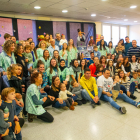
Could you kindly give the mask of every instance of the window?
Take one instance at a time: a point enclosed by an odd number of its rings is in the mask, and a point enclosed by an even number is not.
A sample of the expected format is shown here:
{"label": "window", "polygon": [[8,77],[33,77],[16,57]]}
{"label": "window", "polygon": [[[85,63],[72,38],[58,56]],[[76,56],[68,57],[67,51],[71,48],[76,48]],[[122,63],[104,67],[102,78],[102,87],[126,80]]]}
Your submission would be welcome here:
{"label": "window", "polygon": [[125,27],[120,27],[120,39],[124,39],[125,41],[125,37],[127,36],[127,28]]}
{"label": "window", "polygon": [[116,46],[118,44],[119,40],[119,26],[112,26],[112,41],[114,46]]}
{"label": "window", "polygon": [[103,25],[103,33],[104,39],[108,44],[110,40],[111,42],[111,26],[109,25]]}

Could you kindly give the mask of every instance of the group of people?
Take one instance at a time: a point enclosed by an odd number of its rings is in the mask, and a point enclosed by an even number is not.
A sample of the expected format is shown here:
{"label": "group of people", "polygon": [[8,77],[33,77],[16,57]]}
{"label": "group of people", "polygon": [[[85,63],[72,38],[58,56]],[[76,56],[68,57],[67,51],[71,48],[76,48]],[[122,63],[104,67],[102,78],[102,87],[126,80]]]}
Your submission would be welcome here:
{"label": "group of people", "polygon": [[[135,100],[137,99],[135,90],[140,91],[140,51],[140,47],[137,46],[136,39],[129,43],[129,37],[125,37],[126,44],[122,38],[114,48],[111,41],[107,44],[102,35],[100,41],[96,44],[91,35],[87,49],[90,53],[90,58],[85,58],[84,53],[78,53],[77,47],[74,44],[73,39],[67,40],[65,39],[65,35],[56,33],[56,39],[50,38],[49,34],[44,35],[45,39],[39,42],[38,46],[36,46],[31,37],[26,40],[22,40],[16,45],[16,38],[6,33],[4,37],[5,39],[2,52],[0,54],[0,127],[0,139],[7,140],[22,140],[21,129],[24,123],[24,119],[28,116],[28,121],[32,122],[35,117],[45,122],[53,122],[54,118],[44,107],[51,106],[57,108],[75,110],[75,106],[85,104],[89,101],[93,108],[101,104],[100,100],[106,101],[123,114],[127,111],[125,107],[119,106],[117,103],[117,99],[121,99],[130,104],[140,109],[140,102]],[[78,30],[79,40],[84,39],[83,32]]]}

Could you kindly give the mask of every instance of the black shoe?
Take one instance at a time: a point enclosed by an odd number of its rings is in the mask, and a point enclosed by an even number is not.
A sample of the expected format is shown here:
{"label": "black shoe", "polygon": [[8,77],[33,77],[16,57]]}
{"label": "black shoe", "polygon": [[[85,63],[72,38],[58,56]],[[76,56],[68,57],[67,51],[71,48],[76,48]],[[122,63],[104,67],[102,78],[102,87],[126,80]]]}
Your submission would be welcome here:
{"label": "black shoe", "polygon": [[95,103],[91,102],[91,105],[94,109],[95,107]]}
{"label": "black shoe", "polygon": [[81,100],[77,100],[75,101],[79,104],[77,105],[82,105],[82,101]]}
{"label": "black shoe", "polygon": [[126,112],[127,112],[125,107],[121,107],[119,110],[122,114],[126,114]]}
{"label": "black shoe", "polygon": [[132,94],[131,93],[130,98],[131,98],[135,100],[136,99],[138,98]]}
{"label": "black shoe", "polygon": [[88,102],[84,99],[81,100],[82,104],[86,104]]}
{"label": "black shoe", "polygon": [[101,105],[101,102],[99,101],[95,104],[97,105]]}

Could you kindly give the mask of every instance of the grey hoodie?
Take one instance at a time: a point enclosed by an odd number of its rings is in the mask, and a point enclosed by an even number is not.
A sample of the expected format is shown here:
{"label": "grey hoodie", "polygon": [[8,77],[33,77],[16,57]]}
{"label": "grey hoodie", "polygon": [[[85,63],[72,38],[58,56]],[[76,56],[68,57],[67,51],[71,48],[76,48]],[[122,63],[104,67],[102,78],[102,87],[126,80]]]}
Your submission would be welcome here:
{"label": "grey hoodie", "polygon": [[3,111],[0,110],[0,134],[4,134],[7,129],[8,127],[9,129],[10,124],[4,121],[4,116]]}

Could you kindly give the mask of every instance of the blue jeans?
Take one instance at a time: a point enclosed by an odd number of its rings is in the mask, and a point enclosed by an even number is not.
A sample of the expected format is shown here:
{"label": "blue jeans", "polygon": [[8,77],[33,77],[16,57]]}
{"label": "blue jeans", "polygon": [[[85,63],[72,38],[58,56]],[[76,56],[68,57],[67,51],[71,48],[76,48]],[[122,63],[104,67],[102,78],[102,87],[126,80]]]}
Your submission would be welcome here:
{"label": "blue jeans", "polygon": [[77,100],[78,96],[77,95],[75,96],[71,96],[71,97],[74,101]]}
{"label": "blue jeans", "polygon": [[57,101],[53,106],[56,108],[60,108],[68,105],[65,104],[67,103],[63,101],[63,104],[61,104]]}
{"label": "blue jeans", "polygon": [[16,104],[16,113],[17,117],[19,114],[23,109],[23,107],[21,107]]}
{"label": "blue jeans", "polygon": [[[129,92],[132,94],[134,94],[136,84],[133,82],[130,84]],[[127,90],[125,86],[121,85],[120,86],[120,90],[124,91],[122,92],[125,93],[127,96]]]}
{"label": "blue jeans", "polygon": [[131,99],[125,94],[124,93],[122,94],[119,93],[118,97],[116,98],[118,99],[122,99],[126,102],[131,104],[135,106],[137,103],[137,102]]}
{"label": "blue jeans", "polygon": [[[102,94],[101,99],[100,97],[101,100],[109,102],[111,105],[112,106],[117,109],[119,110],[120,108],[120,106],[110,97],[105,94]],[[111,92],[111,94],[112,94],[112,93]]]}
{"label": "blue jeans", "polygon": [[22,136],[21,132],[18,134],[14,134],[16,135],[16,139],[15,139],[13,134],[15,127],[15,122],[13,120],[12,125],[12,127],[9,127],[9,136],[10,136],[12,140],[22,140]]}
{"label": "blue jeans", "polygon": [[[93,103],[94,103],[93,99],[92,99],[87,91],[88,90],[83,89],[81,93],[83,98],[86,100],[91,101]],[[98,88],[98,94],[99,100],[102,94],[102,88]],[[95,96],[94,91],[91,91],[91,93],[94,97]]]}

